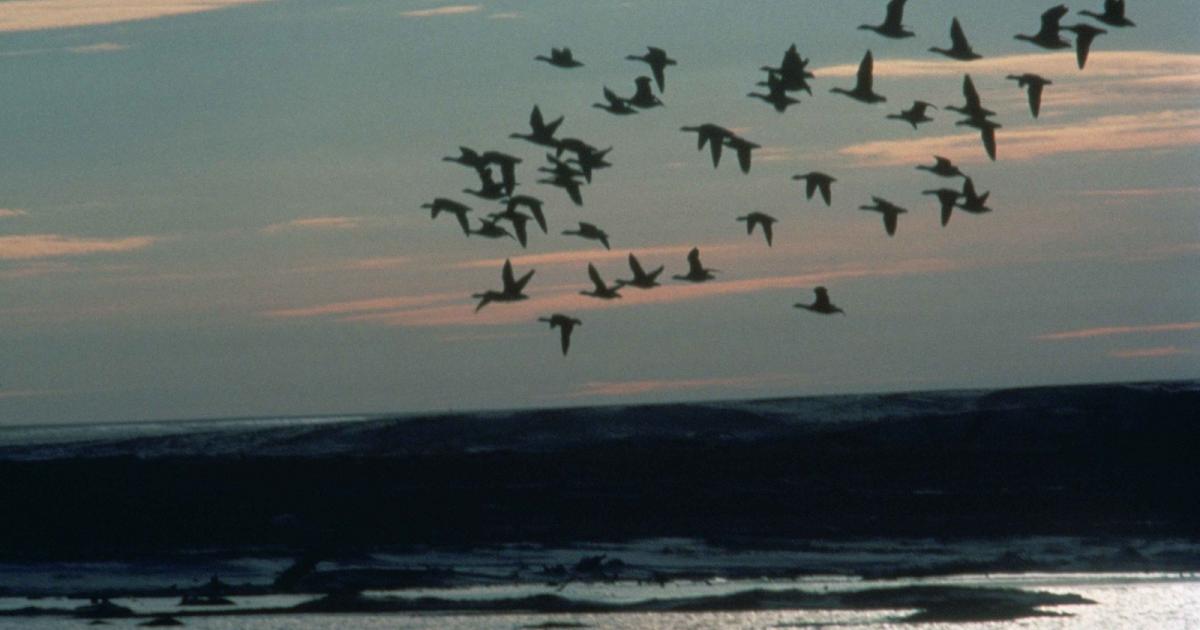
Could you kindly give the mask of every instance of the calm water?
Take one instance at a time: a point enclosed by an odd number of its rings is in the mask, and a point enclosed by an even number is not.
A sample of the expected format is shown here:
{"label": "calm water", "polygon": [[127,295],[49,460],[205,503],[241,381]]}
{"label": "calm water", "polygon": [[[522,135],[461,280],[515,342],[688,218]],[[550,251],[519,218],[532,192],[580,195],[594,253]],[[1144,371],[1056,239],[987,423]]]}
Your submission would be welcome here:
{"label": "calm water", "polygon": [[[1159,574],[1072,574],[1064,575],[966,576],[950,578],[863,582],[838,578],[791,581],[741,581],[710,584],[679,583],[664,587],[627,584],[569,586],[559,594],[573,598],[624,603],[648,598],[722,594],[755,588],[799,588],[819,591],[930,584],[1021,588],[1082,595],[1098,604],[1054,607],[1043,610],[1065,613],[1070,617],[1034,618],[1008,622],[957,624],[922,624],[918,627],[934,630],[946,628],[1108,628],[1200,629],[1200,577]],[[358,628],[474,630],[529,627],[547,623],[579,623],[591,628],[622,630],[645,629],[677,630],[713,628],[733,629],[807,627],[844,628],[914,627],[898,622],[909,610],[876,611],[804,610],[725,613],[632,613],[564,615],[530,614],[481,615],[403,614],[377,615],[328,615],[188,618],[186,628],[263,630]],[[405,593],[482,599],[547,592],[551,589],[523,586],[511,586]],[[9,619],[0,619],[0,628],[42,629],[84,627],[86,622],[68,619]],[[175,599],[114,600],[142,612],[174,610]],[[274,597],[237,599],[241,606],[291,605],[300,598]],[[7,608],[35,603],[45,606],[71,605],[61,600],[27,601],[0,599],[0,607]],[[136,627],[142,620],[114,620],[109,627]]]}

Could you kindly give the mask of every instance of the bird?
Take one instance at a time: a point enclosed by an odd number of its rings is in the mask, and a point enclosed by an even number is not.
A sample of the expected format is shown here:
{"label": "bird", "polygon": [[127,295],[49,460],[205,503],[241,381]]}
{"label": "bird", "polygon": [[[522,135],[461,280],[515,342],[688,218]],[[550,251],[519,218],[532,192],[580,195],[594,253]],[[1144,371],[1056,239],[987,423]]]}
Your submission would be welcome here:
{"label": "bird", "polygon": [[536,271],[531,270],[518,280],[514,278],[514,274],[510,260],[506,259],[502,269],[502,290],[498,291],[490,290],[471,295],[480,301],[475,310],[476,313],[491,302],[511,302],[524,300],[529,298],[522,291]]}
{"label": "bird", "polygon": [[974,117],[983,118],[995,115],[995,112],[987,109],[982,106],[980,97],[969,74],[965,74],[962,87],[962,91],[965,101],[964,105],[960,107],[952,105],[946,106],[945,109],[957,112],[970,117]]}
{"label": "bird", "polygon": [[933,190],[924,190],[922,194],[929,195],[935,195],[939,199],[940,207],[941,224],[943,227],[947,225],[957,201],[962,195],[959,191],[947,188],[941,188]]}
{"label": "bird", "polygon": [[760,148],[760,145],[735,135],[724,138],[725,145],[735,150],[736,152],[740,168],[743,173],[749,173],[751,166],[751,153],[753,149]]}
{"label": "bird", "polygon": [[[476,170],[481,180],[480,190],[463,189],[463,192],[488,200],[497,200],[502,199],[508,196],[507,185],[503,182],[495,182],[492,177],[492,171],[488,168],[484,167]],[[514,181],[513,186],[517,185]]]}
{"label": "bird", "polygon": [[671,276],[675,279],[697,283],[715,279],[714,273],[718,270],[704,268],[701,263],[700,258],[699,249],[695,247],[689,253],[687,257],[689,267],[689,272],[685,275],[677,275]]}
{"label": "bird", "polygon": [[664,103],[654,94],[650,85],[650,78],[645,76],[640,76],[635,79],[635,94],[626,101],[635,107],[642,109],[647,109],[655,107],[664,106]]}
{"label": "bird", "polygon": [[797,174],[792,177],[793,180],[802,180],[806,181],[806,199],[811,200],[815,191],[820,190],[823,199],[828,207],[831,203],[831,184],[837,180],[833,177],[824,173],[815,171],[804,174]]}
{"label": "bird", "polygon": [[1089,10],[1083,10],[1079,11],[1080,14],[1091,17],[1105,24],[1116,27],[1132,27],[1136,24],[1125,17],[1125,0],[1105,0],[1102,15]]}
{"label": "bird", "polygon": [[905,29],[902,24],[904,7],[906,0],[891,0],[887,3],[885,21],[879,25],[870,25],[864,24],[859,26],[859,30],[870,30],[889,38],[897,39],[913,37],[914,33]]}
{"label": "bird", "polygon": [[1084,69],[1092,42],[1099,35],[1108,33],[1106,30],[1095,27],[1089,24],[1078,24],[1074,25],[1062,27],[1076,34],[1075,42],[1077,62],[1079,69]]}
{"label": "bird", "polygon": [[490,213],[489,217],[497,221],[502,220],[506,220],[512,225],[518,241],[524,249],[527,245],[527,237],[526,224],[532,218],[529,216],[511,209],[506,208],[505,212]]}
{"label": "bird", "polygon": [[447,212],[454,214],[464,233],[469,236],[470,232],[468,219],[465,213],[472,212],[471,208],[459,202],[443,197],[439,197],[434,199],[431,203],[422,204],[421,208],[427,208],[431,209],[431,218],[436,218],[440,212]]}
{"label": "bird", "polygon": [[499,151],[487,151],[480,155],[485,165],[490,164],[495,164],[499,169],[506,196],[511,196],[516,185],[515,176],[515,165],[522,162],[522,159]]}
{"label": "bird", "polygon": [[956,206],[969,213],[976,214],[983,214],[991,211],[991,209],[985,205],[991,192],[986,192],[981,195],[977,195],[972,179],[968,177],[965,181],[962,193],[964,201]]}
{"label": "bird", "polygon": [[779,74],[770,71],[766,84],[769,92],[765,93],[750,92],[746,96],[760,99],[767,103],[772,105],[777,112],[781,113],[785,112],[788,106],[800,103],[799,99],[793,98],[788,96]]}
{"label": "bird", "polygon": [[782,81],[784,89],[788,91],[804,90],[811,96],[813,92],[807,82],[807,78],[814,78],[814,74],[805,70],[809,60],[802,59],[797,50],[796,45],[792,44],[785,53],[780,67],[776,68],[763,65],[760,69],[769,73],[777,73]]}
{"label": "bird", "polygon": [[581,291],[579,294],[602,299],[612,299],[622,297],[619,293],[620,285],[616,284],[612,287],[608,287],[592,263],[588,263],[588,270],[589,277],[594,285],[593,291]]}
{"label": "bird", "polygon": [[561,48],[552,48],[550,57],[539,55],[535,56],[535,60],[544,61],[556,67],[567,69],[583,66],[584,64],[574,59],[571,49],[567,47]]}
{"label": "bird", "polygon": [[1017,34],[1014,39],[1026,41],[1043,48],[1050,49],[1061,49],[1070,47],[1070,43],[1062,39],[1060,32],[1060,21],[1069,11],[1067,6],[1060,4],[1045,11],[1041,16],[1041,29],[1034,35]]}
{"label": "bird", "polygon": [[656,47],[648,46],[648,51],[644,56],[627,55],[625,59],[629,60],[642,61],[650,65],[656,83],[660,93],[665,92],[665,80],[664,71],[666,66],[673,65],[677,65],[677,61],[668,57],[664,50]]}
{"label": "bird", "polygon": [[621,97],[617,95],[608,88],[604,86],[603,93],[606,103],[594,103],[592,106],[616,115],[623,115],[636,114],[637,110],[632,107],[629,100]]}
{"label": "bird", "polygon": [[876,205],[866,206],[860,206],[860,210],[866,210],[879,212],[883,214],[883,222],[888,236],[894,236],[896,229],[899,214],[908,212],[905,208],[900,207],[880,197],[873,196],[872,199]]}
{"label": "bird", "polygon": [[843,94],[861,102],[870,104],[886,101],[886,97],[873,92],[873,58],[871,52],[868,50],[860,63],[855,87],[850,90],[836,87],[831,88],[831,92]]}
{"label": "bird", "polygon": [[814,287],[815,301],[811,304],[796,303],[793,307],[803,309],[820,314],[829,315],[837,313],[845,314],[841,308],[835,306],[830,302],[827,289],[822,286]]}
{"label": "bird", "polygon": [[543,210],[543,202],[539,199],[526,195],[516,195],[509,198],[507,202],[506,213],[513,213],[517,207],[527,207],[544,234],[547,233],[547,226],[545,216]]}
{"label": "bird", "polygon": [[910,109],[906,110],[902,110],[900,114],[889,114],[885,118],[902,120],[911,124],[915,131],[920,123],[929,122],[934,120],[926,115],[926,110],[931,107],[936,110],[938,108],[925,101],[920,100],[916,100]]}
{"label": "bird", "polygon": [[453,162],[478,170],[485,169],[487,162],[480,153],[468,147],[459,146],[460,156],[449,156],[443,157],[443,161]]}
{"label": "bird", "polygon": [[587,239],[600,241],[606,249],[610,249],[607,233],[593,224],[584,222],[579,222],[579,228],[576,230],[571,230],[563,231],[562,234],[567,235],[575,235]]}
{"label": "bird", "polygon": [[1052,84],[1052,81],[1044,78],[1039,75],[1031,73],[1027,73],[1019,75],[1007,75],[1007,79],[1018,81],[1018,87],[1027,89],[1028,101],[1033,118],[1037,118],[1039,114],[1044,86]]}
{"label": "bird", "polygon": [[996,158],[996,147],[995,130],[1003,126],[984,117],[972,117],[965,120],[956,122],[956,125],[970,126],[981,130],[981,137],[986,153],[993,162]]}
{"label": "bird", "polygon": [[657,281],[657,277],[662,273],[665,267],[661,266],[649,273],[645,271],[634,254],[630,253],[628,257],[628,262],[633,274],[633,278],[629,280],[617,279],[615,283],[619,286],[632,286],[641,289],[649,289],[660,285]]}
{"label": "bird", "polygon": [[531,130],[530,134],[510,133],[510,138],[522,139],[535,144],[553,148],[557,146],[557,141],[554,137],[555,132],[564,120],[562,116],[555,120],[548,123],[545,122],[538,106],[534,105],[529,122]]}
{"label": "bird", "polygon": [[578,154],[585,152],[597,151],[597,148],[583,140],[569,137],[558,140],[555,145],[556,152],[556,156],[561,157],[563,152],[568,151]]}
{"label": "bird", "polygon": [[747,226],[747,234],[752,234],[753,230],[756,225],[761,227],[769,248],[772,244],[773,233],[772,226],[778,220],[762,212],[752,212],[743,216],[737,217],[737,221],[745,221]]}
{"label": "bird", "polygon": [[954,17],[952,21],[950,33],[951,39],[951,48],[947,49],[932,47],[927,50],[938,53],[956,60],[969,61],[982,58],[982,55],[977,54],[970,45],[964,33],[958,18]]}
{"label": "bird", "polygon": [[489,220],[480,218],[480,228],[468,231],[468,236],[471,234],[476,234],[484,237],[493,239],[506,237],[511,238],[514,236],[502,227],[498,225],[498,220]]}
{"label": "bird", "polygon": [[548,317],[539,317],[537,321],[549,323],[551,329],[560,328],[560,334],[562,354],[566,357],[570,344],[570,337],[575,326],[582,325],[582,321],[578,319],[559,313],[555,313]]}
{"label": "bird", "polygon": [[679,129],[685,132],[694,132],[698,133],[697,144],[697,149],[702,150],[708,143],[714,169],[718,166],[721,156],[721,149],[726,139],[734,135],[730,130],[711,123],[705,123],[697,126],[684,126]]}
{"label": "bird", "polygon": [[575,164],[579,167],[580,172],[589,184],[592,180],[593,171],[611,167],[611,163],[607,162],[605,158],[612,149],[612,147],[602,150],[596,150],[592,149],[576,152],[576,157],[568,159],[567,161]]}
{"label": "bird", "polygon": [[538,183],[546,184],[560,188],[567,192],[569,197],[575,205],[581,206],[583,202],[580,188],[582,183],[576,180],[572,176],[560,175],[556,175],[549,179],[538,179]]}
{"label": "bird", "polygon": [[918,165],[915,169],[928,171],[938,176],[946,178],[957,177],[965,177],[965,174],[947,158],[935,155],[935,164],[931,166],[927,165]]}

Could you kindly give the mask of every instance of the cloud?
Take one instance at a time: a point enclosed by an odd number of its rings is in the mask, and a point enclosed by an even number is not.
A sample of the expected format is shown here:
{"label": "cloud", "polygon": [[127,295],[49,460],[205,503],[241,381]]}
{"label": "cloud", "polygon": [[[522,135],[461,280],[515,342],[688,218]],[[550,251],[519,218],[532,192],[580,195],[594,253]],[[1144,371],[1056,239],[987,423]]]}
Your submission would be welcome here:
{"label": "cloud", "polygon": [[489,19],[517,19],[522,17],[522,14],[515,12],[500,12],[494,13],[488,16]]}
{"label": "cloud", "polygon": [[283,231],[299,229],[337,229],[341,230],[358,228],[362,220],[358,217],[330,216],[328,217],[315,217],[299,219],[286,222],[269,225],[261,229],[262,233],[273,234]]}
{"label": "cloud", "polygon": [[407,11],[401,12],[400,16],[414,18],[431,17],[451,15],[459,15],[477,12],[483,9],[482,5],[474,4],[472,5],[450,5],[433,8]]}
{"label": "cloud", "polygon": [[26,211],[21,209],[14,209],[0,208],[0,218],[22,216],[28,215]]}
{"label": "cloud", "polygon": [[1152,197],[1182,195],[1200,195],[1200,187],[1165,187],[1162,188],[1122,189],[1108,190],[1092,190],[1069,193],[1075,195],[1102,197]]}
{"label": "cloud", "polygon": [[459,299],[464,295],[461,291],[452,293],[436,293],[420,295],[376,298],[333,303],[315,306],[272,310],[262,313],[263,316],[274,318],[305,318],[332,315],[341,315],[408,308]]}
{"label": "cloud", "polygon": [[[1158,79],[1165,77],[1194,78],[1200,75],[1200,55],[1154,51],[1091,51],[1086,76],[1077,70],[1075,52],[1021,54],[989,57],[964,64],[955,60],[875,58],[873,65],[874,78],[960,77],[964,74],[978,76],[1034,73],[1049,76],[1077,77],[1081,80],[1106,80],[1116,77],[1131,77],[1139,80]],[[854,77],[859,69],[857,63],[814,68],[813,72],[819,77]]]}
{"label": "cloud", "polygon": [[563,396],[569,398],[602,396],[613,397],[639,395],[665,391],[674,391],[723,387],[728,388],[751,389],[784,382],[791,382],[797,379],[796,375],[776,374],[762,374],[738,377],[722,377],[683,379],[652,379],[625,381],[587,381],[579,389]]}
{"label": "cloud", "polygon": [[115,252],[126,252],[146,248],[161,239],[155,237],[139,236],[108,239],[71,237],[57,234],[34,234],[28,235],[0,236],[0,260],[21,260]]}
{"label": "cloud", "polygon": [[70,47],[66,49],[69,52],[79,54],[89,54],[117,52],[127,50],[130,46],[113,42],[102,42],[94,44]]}
{"label": "cloud", "polygon": [[1200,329],[1200,322],[1181,322],[1164,324],[1100,327],[1045,334],[1033,337],[1037,340],[1049,341],[1068,340],[1131,334],[1144,334],[1191,331]]}
{"label": "cloud", "polygon": [[[571,250],[505,258],[496,258],[462,262],[455,265],[455,269],[500,268],[506,260],[510,260],[514,267],[541,266],[551,266],[613,260],[625,260],[630,252],[626,250],[606,250],[589,249],[585,250]],[[651,266],[650,256],[685,256],[694,245],[669,245],[644,248],[640,248],[633,252],[644,266]],[[699,246],[703,253],[744,249],[746,245],[714,244]]]}
{"label": "cloud", "polygon": [[1195,351],[1179,348],[1175,346],[1142,348],[1112,351],[1109,355],[1116,358],[1157,358],[1173,356],[1195,354]]}
{"label": "cloud", "polygon": [[[1053,126],[1025,126],[997,130],[998,157],[1006,161],[1031,160],[1064,153],[1090,152],[1095,153],[1167,148],[1200,145],[1200,109],[1160,111],[1134,115],[1116,115],[1096,117],[1078,123]],[[855,158],[860,166],[889,166],[913,164],[927,160],[931,154],[944,155],[965,163],[987,162],[978,132],[957,135],[928,137],[908,140],[871,141],[840,148],[839,153]]]}
{"label": "cloud", "polygon": [[10,0],[0,4],[0,32],[16,32],[79,27],[151,19],[209,11],[235,6],[262,2],[266,0]]}

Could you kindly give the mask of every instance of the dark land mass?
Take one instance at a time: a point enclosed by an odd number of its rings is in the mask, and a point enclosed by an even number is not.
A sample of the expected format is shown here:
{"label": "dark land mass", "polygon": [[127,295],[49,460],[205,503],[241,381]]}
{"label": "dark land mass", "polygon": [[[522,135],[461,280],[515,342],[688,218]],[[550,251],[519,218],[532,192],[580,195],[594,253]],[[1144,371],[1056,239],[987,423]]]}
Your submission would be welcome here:
{"label": "dark land mass", "polygon": [[[813,399],[555,410],[392,419],[288,429],[0,448],[0,560],[130,559],[191,549],[219,550],[232,554],[268,548],[309,559],[391,546],[461,547],[513,542],[552,544],[687,536],[727,546],[771,547],[799,540],[878,537],[985,538],[1036,536],[1200,538],[1200,384],[1186,382],[835,398],[844,403],[837,420],[815,416]],[[843,412],[853,404],[866,409],[855,417]]]}

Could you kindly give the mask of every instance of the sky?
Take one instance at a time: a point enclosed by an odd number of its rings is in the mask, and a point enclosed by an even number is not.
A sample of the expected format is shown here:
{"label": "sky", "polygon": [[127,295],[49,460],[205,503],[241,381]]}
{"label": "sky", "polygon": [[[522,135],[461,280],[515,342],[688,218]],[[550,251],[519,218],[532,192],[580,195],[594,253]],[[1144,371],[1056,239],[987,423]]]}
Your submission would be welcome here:
{"label": "sky", "polygon": [[[904,18],[916,37],[894,41],[855,27],[882,22],[885,2],[804,0],[492,1],[470,4],[399,0],[0,0],[0,425],[355,413],[395,413],[1191,378],[1200,376],[1200,4],[1187,0],[1128,1],[1135,26],[1100,35],[1082,72],[1070,51],[1046,51],[1011,37],[1036,31],[1048,1],[910,0]],[[513,240],[466,239],[450,216],[432,220],[421,204],[443,196],[469,204],[477,217],[501,207],[460,192],[479,183],[471,170],[442,160],[461,146],[518,154],[518,191],[544,199],[551,233],[532,232],[526,250]],[[517,139],[536,103],[547,118],[566,117],[557,134],[615,148],[576,208],[559,189],[535,183],[545,150]],[[609,302],[583,296],[590,261],[606,279],[628,276],[627,254],[670,275],[686,272],[685,253],[695,246],[719,280],[697,286],[674,281]],[[987,108],[997,111],[998,160],[989,162],[975,133],[943,109],[918,130],[886,117],[922,98],[940,106],[961,103],[962,74],[970,72]],[[619,118],[593,107],[605,86],[626,95],[649,67],[624,57],[662,46],[679,64],[667,69],[663,108]],[[988,215],[955,214],[942,228],[936,200],[921,191],[951,183],[915,169],[936,154],[952,158],[990,195]],[[811,63],[813,92],[783,114],[746,95],[793,42]],[[681,125],[720,124],[761,145],[744,175],[730,154],[716,170]],[[527,301],[476,308],[471,294],[498,287],[506,258],[519,275],[535,268]],[[875,57],[875,88],[888,102],[867,106],[828,91],[849,85],[866,50]],[[982,59],[964,64],[927,52],[949,43],[949,22],[956,15]],[[835,175],[832,206],[806,199],[792,175],[816,170]],[[876,194],[907,208],[894,238],[886,236],[879,215],[858,210]],[[1036,121],[1010,72],[1050,77]],[[537,319],[559,311],[582,319],[564,358],[556,334]],[[734,219],[752,210],[777,217],[773,247]],[[792,307],[810,301],[819,285],[847,315],[825,317]],[[608,231],[613,250],[559,232],[592,222]],[[563,71],[533,58],[568,45],[585,66]],[[1070,4],[1074,23],[1103,3]]]}

